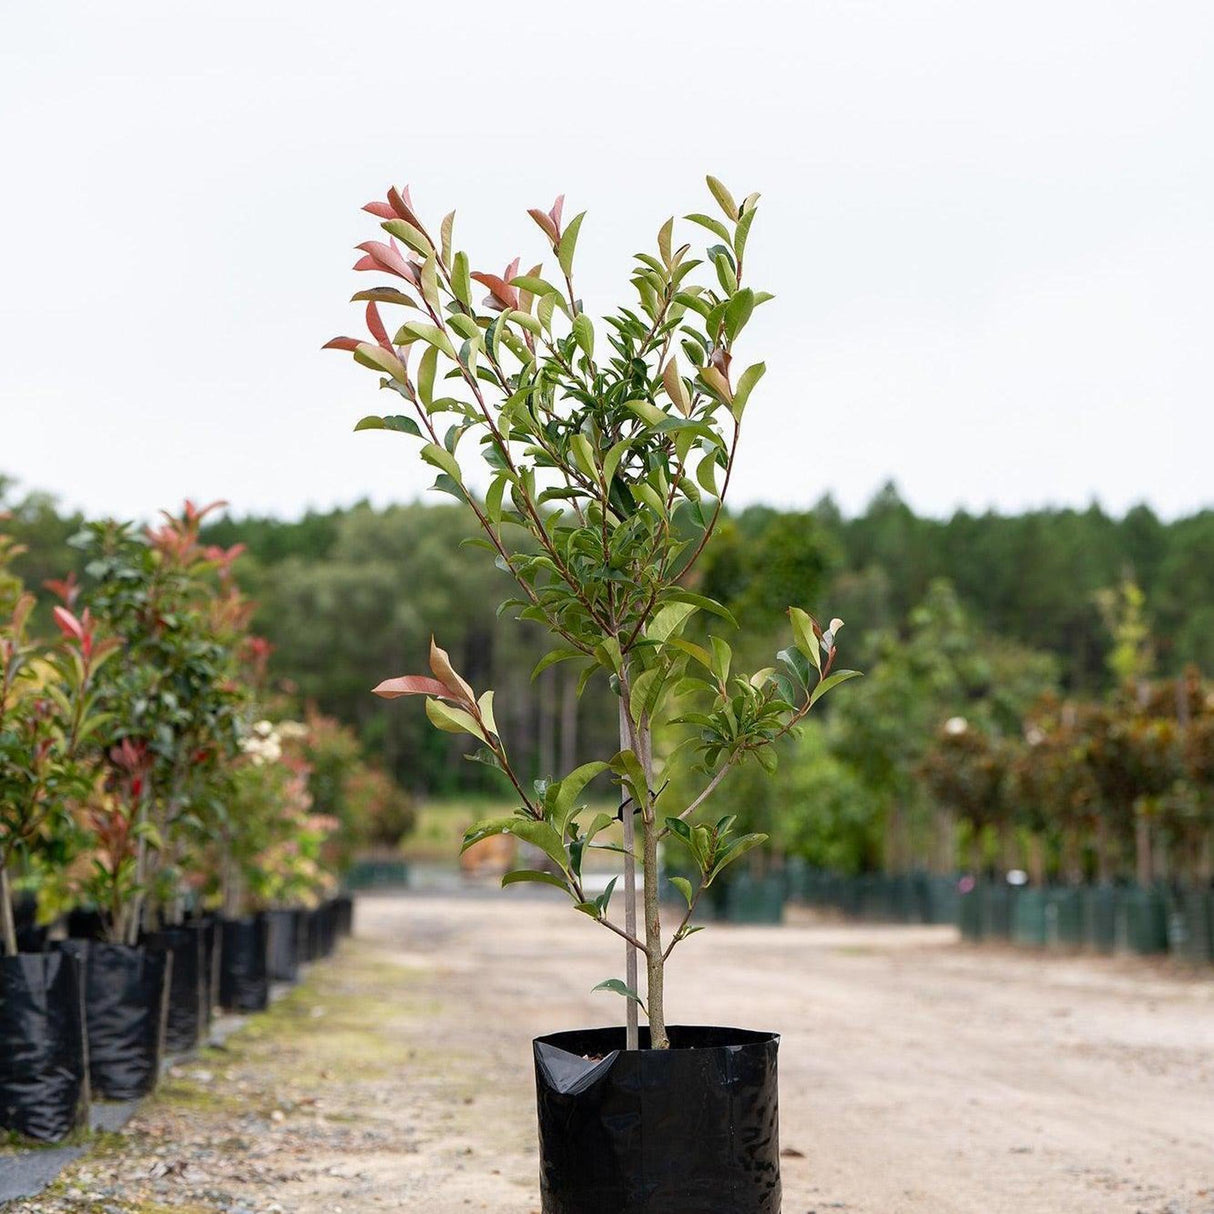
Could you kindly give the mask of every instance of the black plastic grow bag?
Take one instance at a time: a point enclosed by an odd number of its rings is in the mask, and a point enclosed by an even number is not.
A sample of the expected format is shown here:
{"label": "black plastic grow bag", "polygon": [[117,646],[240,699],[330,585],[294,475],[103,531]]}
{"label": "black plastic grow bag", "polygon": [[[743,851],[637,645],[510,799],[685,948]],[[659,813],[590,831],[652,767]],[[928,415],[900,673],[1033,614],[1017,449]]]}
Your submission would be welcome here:
{"label": "black plastic grow bag", "polygon": [[269,1004],[268,943],[267,921],[263,915],[221,920],[219,1003],[225,1009],[242,1012],[263,1011]]}
{"label": "black plastic grow bag", "polygon": [[156,1085],[163,1048],[172,962],[171,953],[105,942],[72,940],[61,943],[60,949],[81,959],[85,975],[84,996],[90,1081],[93,1095],[116,1101],[137,1099],[151,1092]]}
{"label": "black plastic grow bag", "polygon": [[295,982],[298,976],[298,936],[296,928],[296,912],[284,909],[266,912],[268,928],[268,966],[270,978],[274,981]]}
{"label": "black plastic grow bag", "polygon": [[[539,1128],[542,1214],[779,1214],[781,1194],[778,1133],[777,1056],[779,1038],[776,1034],[717,1027],[671,1026],[672,1049],[625,1051],[623,1027],[556,1033],[534,1040]],[[641,1029],[642,1048],[648,1044],[648,1029]]]}
{"label": "black plastic grow bag", "polygon": [[200,964],[200,1001],[201,1017],[200,1030],[205,1031],[211,1024],[219,990],[220,934],[219,920],[215,916],[207,915],[188,920],[187,926],[199,932],[201,953]]}
{"label": "black plastic grow bag", "polygon": [[341,894],[335,900],[337,919],[337,932],[339,937],[349,937],[353,931],[354,899],[350,894]]}
{"label": "black plastic grow bag", "polygon": [[195,1048],[205,1023],[204,998],[204,927],[199,924],[187,924],[148,934],[145,943],[150,950],[172,952],[172,966],[168,992],[168,1004],[164,1046],[171,1053],[183,1053]]}
{"label": "black plastic grow bag", "polygon": [[82,1121],[87,1107],[88,1093],[82,973],[77,959],[67,954],[58,952],[0,958],[0,1128],[40,1141],[60,1141]]}
{"label": "black plastic grow bag", "polygon": [[74,939],[103,941],[106,933],[105,922],[98,910],[77,908],[69,912],[67,919],[68,938]]}

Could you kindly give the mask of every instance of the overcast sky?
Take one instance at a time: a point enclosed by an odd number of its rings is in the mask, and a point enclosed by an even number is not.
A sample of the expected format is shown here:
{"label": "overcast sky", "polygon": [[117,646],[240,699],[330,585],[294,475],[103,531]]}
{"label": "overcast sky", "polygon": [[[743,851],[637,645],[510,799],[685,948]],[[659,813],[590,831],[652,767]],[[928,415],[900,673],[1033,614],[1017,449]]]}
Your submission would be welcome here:
{"label": "overcast sky", "polygon": [[412,499],[429,483],[404,436],[350,431],[355,419],[382,406],[371,374],[319,346],[334,333],[359,332],[352,245],[378,234],[360,204],[406,182],[427,218],[457,207],[457,240],[478,267],[498,272],[516,252],[540,260],[542,239],[524,212],[564,191],[586,217],[579,248],[581,288],[593,313],[623,296],[630,253],[649,246],[666,215],[706,208],[705,171],[764,197],[747,256],[755,284],[777,292],[749,330],[739,357],[770,368],[751,405],[735,500],[807,506],[827,490],[854,511],[889,477],[920,512],[1099,502],[1117,512],[1142,499],[1169,517],[1214,503],[1214,63],[1214,6],[1207,0],[1017,0],[818,0],[396,3],[0,1],[0,471],[93,511],[143,516],[184,496],[229,498],[237,511],[292,515],[311,505]]}

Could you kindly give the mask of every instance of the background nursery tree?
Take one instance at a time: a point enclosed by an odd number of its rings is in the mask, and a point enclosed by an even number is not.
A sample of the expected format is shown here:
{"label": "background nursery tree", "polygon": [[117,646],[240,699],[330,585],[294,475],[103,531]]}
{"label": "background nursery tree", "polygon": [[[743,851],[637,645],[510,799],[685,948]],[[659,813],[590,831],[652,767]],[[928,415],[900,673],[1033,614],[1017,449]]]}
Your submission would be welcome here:
{"label": "background nursery tree", "polygon": [[28,636],[28,625],[36,600],[5,570],[19,547],[0,534],[0,610],[7,613],[0,616],[0,944],[10,957],[18,952],[11,879],[14,862],[21,853],[26,857],[51,833],[62,828],[75,804],[90,794],[94,773],[87,751],[107,722],[97,704],[96,675],[118,646],[116,639],[102,639],[88,610],[77,616],[66,606],[55,607],[53,617],[62,639],[56,646]]}
{"label": "background nursery tree", "polygon": [[[520,802],[514,816],[480,823],[468,832],[465,847],[493,834],[510,833],[541,849],[556,871],[518,870],[503,880],[552,883],[569,895],[578,910],[628,941],[626,979],[601,984],[630,998],[628,1046],[636,1048],[637,956],[644,958],[651,1044],[667,1047],[663,974],[672,949],[690,934],[696,901],[727,865],[765,838],[735,835],[728,816],[709,826],[694,817],[730,770],[752,757],[770,768],[773,742],[792,731],[822,694],[856,672],[833,670],[839,619],[824,630],[802,607],[789,607],[793,643],[755,673],[735,672],[730,644],[714,634],[704,646],[682,636],[690,616],[703,611],[737,626],[721,603],[688,590],[685,582],[720,522],[750,396],[764,373],[762,362],[734,370],[734,349],[755,309],[772,297],[745,284],[746,251],[759,195],[737,201],[717,179],[707,178],[718,214],[686,217],[714,241],[699,259],[675,239],[673,218],[660,227],[655,254],[638,254],[630,281],[637,299],[595,326],[574,286],[574,259],[584,214],[565,220],[563,202],[530,211],[556,264],[521,270],[517,258],[499,274],[475,270],[453,243],[454,212],[433,232],[420,220],[406,188],[364,208],[381,220],[388,239],[364,242],[356,269],[388,275],[394,282],[358,292],[372,339],[336,338],[327,345],[348,351],[406,404],[408,411],[364,418],[357,428],[391,430],[421,440],[420,456],[439,472],[435,487],[464,503],[481,526],[480,543],[519,587],[504,606],[545,626],[559,643],[536,664],[535,675],[561,661],[576,664],[580,691],[600,676],[618,699],[620,747],[612,757],[527,785],[512,765],[494,714],[492,690],[477,694],[432,641],[429,675],[389,679],[376,689],[384,697],[425,694],[427,715],[438,729],[470,735],[482,745],[476,758],[504,772]],[[603,813],[586,822],[582,793],[592,779],[609,770],[622,791],[625,904],[622,925],[608,916],[613,885],[593,899],[583,889],[582,864],[587,848],[619,846],[595,841],[615,819]],[[688,908],[672,934],[664,935],[659,910],[658,845],[665,838],[687,847],[697,881],[678,880]],[[700,770],[699,789],[675,806],[662,795],[681,765]],[[654,757],[653,730],[661,723],[681,727],[681,740],[665,758]],[[637,928],[635,860],[644,862],[643,927]],[[391,337],[379,305],[404,308],[404,319]],[[473,298],[474,281],[489,291],[481,303]]]}

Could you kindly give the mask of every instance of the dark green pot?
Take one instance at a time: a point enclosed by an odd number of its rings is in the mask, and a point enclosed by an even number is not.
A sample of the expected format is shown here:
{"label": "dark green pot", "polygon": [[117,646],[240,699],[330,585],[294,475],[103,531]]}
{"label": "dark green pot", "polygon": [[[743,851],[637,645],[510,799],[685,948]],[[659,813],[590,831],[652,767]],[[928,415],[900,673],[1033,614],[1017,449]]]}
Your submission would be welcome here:
{"label": "dark green pot", "polygon": [[747,873],[740,873],[725,885],[722,899],[717,903],[718,917],[728,922],[743,924],[779,924],[784,921],[785,889],[781,874],[773,874],[760,878],[756,878]]}
{"label": "dark green pot", "polygon": [[1013,923],[1012,937],[1015,943],[1026,946],[1039,948],[1045,946],[1046,936],[1046,891],[1036,887],[1026,887],[1021,890],[1017,898]]}

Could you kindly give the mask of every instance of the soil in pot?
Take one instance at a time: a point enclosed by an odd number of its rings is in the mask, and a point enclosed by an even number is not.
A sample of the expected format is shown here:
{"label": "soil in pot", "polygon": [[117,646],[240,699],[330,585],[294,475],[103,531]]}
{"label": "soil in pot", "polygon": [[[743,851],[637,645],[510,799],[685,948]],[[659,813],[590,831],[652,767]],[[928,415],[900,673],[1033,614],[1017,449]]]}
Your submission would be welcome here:
{"label": "soil in pot", "polygon": [[172,962],[172,953],[98,941],[65,941],[59,948],[80,958],[85,972],[84,996],[90,1078],[93,1095],[114,1101],[134,1100],[150,1093],[156,1085],[163,1050]]}
{"label": "soil in pot", "polygon": [[539,1124],[542,1214],[779,1214],[781,1193],[778,1132],[777,1057],[779,1038],[776,1034],[718,1027],[670,1026],[671,1050],[649,1050],[643,1028],[640,1051],[626,1051],[623,1027],[561,1032],[534,1040]]}
{"label": "soil in pot", "polygon": [[88,1094],[82,971],[78,960],[62,952],[0,958],[0,1128],[42,1142],[59,1142],[86,1119]]}

